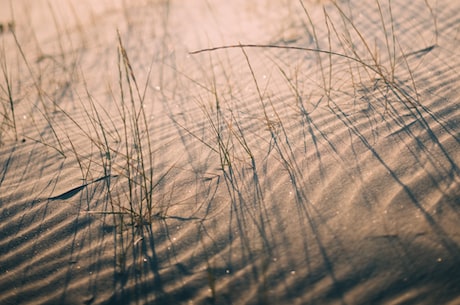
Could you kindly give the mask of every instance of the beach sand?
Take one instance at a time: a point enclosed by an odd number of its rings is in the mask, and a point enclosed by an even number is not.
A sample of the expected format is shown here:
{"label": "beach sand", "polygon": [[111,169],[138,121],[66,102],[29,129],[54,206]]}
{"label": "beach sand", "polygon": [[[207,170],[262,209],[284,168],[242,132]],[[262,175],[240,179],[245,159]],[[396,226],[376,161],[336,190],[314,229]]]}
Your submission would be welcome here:
{"label": "beach sand", "polygon": [[[303,1],[236,0],[144,1],[1,1],[0,67],[0,304],[460,304],[460,18],[460,2],[447,0],[398,3],[383,1]],[[192,52],[222,46],[232,48]]]}

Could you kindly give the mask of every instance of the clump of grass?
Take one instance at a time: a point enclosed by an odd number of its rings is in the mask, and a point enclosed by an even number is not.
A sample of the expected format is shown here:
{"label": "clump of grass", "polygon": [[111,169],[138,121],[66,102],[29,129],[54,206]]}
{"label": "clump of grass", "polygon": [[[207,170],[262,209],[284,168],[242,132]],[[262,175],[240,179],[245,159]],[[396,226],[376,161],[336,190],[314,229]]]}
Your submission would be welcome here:
{"label": "clump of grass", "polygon": [[[221,46],[197,50],[189,54],[195,54],[225,49],[242,48],[285,49],[293,51],[310,52],[316,54],[321,76],[321,86],[324,91],[324,95],[327,99],[328,106],[331,106],[330,102],[334,99],[331,92],[334,90],[333,85],[334,70],[338,62],[333,59],[343,59],[347,61],[349,69],[348,73],[356,91],[361,86],[369,87],[370,83],[384,96],[388,95],[384,91],[389,91],[400,101],[411,107],[415,107],[420,104],[419,96],[412,70],[407,58],[412,54],[420,54],[429,52],[436,47],[436,43],[428,46],[423,46],[419,49],[409,53],[404,50],[397,36],[395,28],[391,1],[389,1],[384,8],[380,0],[375,1],[377,10],[379,15],[380,31],[383,35],[385,45],[386,59],[382,62],[381,53],[377,47],[373,48],[370,40],[358,27],[337,1],[332,1],[328,8],[323,6],[325,29],[323,29],[327,34],[327,46],[323,46],[318,37],[318,23],[314,22],[303,1],[299,0],[314,40],[314,47],[295,46],[291,45],[257,44],[237,44]],[[406,86],[407,81],[398,79],[398,69],[409,74],[410,89]],[[431,7],[426,3],[433,20],[435,34],[437,38],[437,28],[435,16]],[[339,16],[340,20],[333,19],[329,10],[335,8],[334,15]],[[325,64],[322,55],[327,56],[329,65]],[[343,50],[333,49],[333,45],[340,45]],[[385,98],[385,110],[389,100]],[[383,85],[374,85],[379,83]]]}
{"label": "clump of grass", "polygon": [[[48,125],[49,129],[54,140],[52,142],[44,138],[41,132],[38,132],[40,139],[34,139],[26,135],[23,136],[54,149],[66,158],[64,146],[53,123],[53,111],[49,106],[56,106],[56,101],[49,96],[41,85],[40,74],[37,75],[27,57],[14,29],[11,33],[20,56],[23,61],[31,79],[32,85],[36,91],[40,107],[37,106],[34,110],[39,113]],[[37,125],[33,115],[31,115],[31,118],[35,127],[37,127]],[[57,107],[53,107],[55,112],[56,108]]]}
{"label": "clump of grass", "polygon": [[[295,201],[300,215],[304,215],[315,235],[319,236],[313,215],[315,213],[312,200],[308,194],[303,165],[299,161],[294,142],[290,137],[289,130],[269,97],[264,96],[246,50],[251,49],[274,49],[313,53],[316,57],[319,66],[320,80],[318,86],[322,88],[324,99],[330,108],[338,104],[335,94],[342,88],[335,88],[335,77],[347,78],[347,84],[357,91],[362,86],[376,85],[373,94],[382,96],[385,112],[395,96],[397,102],[409,107],[418,107],[421,103],[412,68],[408,59],[409,53],[401,46],[395,28],[391,1],[383,7],[383,2],[376,0],[376,10],[380,16],[379,25],[379,34],[383,33],[382,40],[385,47],[379,50],[354,22],[341,7],[339,3],[334,1],[328,7],[323,9],[324,29],[318,30],[320,24],[314,22],[304,4],[300,1],[314,40],[313,47],[303,46],[241,43],[214,47],[194,51],[189,54],[205,53],[228,49],[240,49],[244,55],[260,104],[260,108],[278,159],[285,170],[295,192]],[[223,114],[222,99],[214,85],[210,90],[213,108],[201,106],[209,128],[212,132],[214,141],[207,141],[190,130],[185,128],[193,136],[202,142],[219,156],[221,167],[232,204],[232,211],[239,227],[244,228],[246,219],[253,220],[260,235],[265,236],[269,230],[269,224],[264,227],[263,210],[261,209],[253,213],[248,209],[244,211],[240,208],[246,204],[247,190],[252,190],[255,198],[258,193],[258,187],[250,188],[249,184],[257,185],[256,159],[237,120],[230,120]],[[244,150],[254,166],[254,180],[249,183],[238,175],[242,167],[235,153],[237,145]],[[299,110],[308,122],[309,116],[303,104],[301,92],[283,69],[278,66],[281,73],[296,97]],[[430,52],[436,45],[427,45],[413,52]],[[247,235],[241,237],[243,247],[250,250],[252,246],[246,242]],[[336,76],[337,65],[346,66],[340,75]],[[319,41],[319,32],[325,33],[326,40]],[[210,277],[209,284],[213,293],[214,278]],[[263,202],[263,192],[260,190],[258,202]],[[329,259],[327,253],[323,253],[325,260]],[[271,123],[274,116],[277,126]],[[321,241],[317,236],[318,243],[322,249]],[[204,101],[199,105],[208,105]],[[329,10],[334,10],[333,16]]]}
{"label": "clump of grass", "polygon": [[[154,203],[153,200],[153,191],[158,184],[153,181],[153,154],[151,145],[150,133],[144,105],[145,91],[141,94],[138,84],[127,53],[118,31],[118,63],[119,81],[121,101],[121,118],[123,122],[124,150],[126,165],[125,175],[128,183],[128,193],[129,213],[137,218],[142,223],[147,222],[151,223],[152,221]],[[124,77],[127,86],[128,94],[126,94],[123,82]],[[144,146],[147,146],[147,151],[144,150]],[[142,132],[145,132],[145,140]]]}
{"label": "clump of grass", "polygon": [[[122,123],[122,129],[118,129],[109,112],[95,100],[89,91],[83,71],[79,76],[87,93],[83,97],[75,92],[84,113],[83,122],[64,109],[43,86],[39,77],[40,71],[36,71],[26,55],[18,38],[14,32],[13,37],[19,54],[25,65],[37,94],[38,103],[33,110],[44,118],[54,139],[45,139],[42,132],[38,132],[39,138],[34,140],[33,136],[23,135],[25,137],[57,151],[65,158],[74,158],[80,170],[85,185],[93,180],[94,167],[104,177],[118,177],[118,185],[126,184],[126,194],[112,194],[112,179],[104,179],[107,189],[107,201],[111,206],[110,210],[92,212],[97,213],[119,215],[121,220],[125,216],[129,216],[131,224],[140,225],[152,222],[164,213],[156,210],[155,191],[174,167],[173,165],[160,173],[154,172],[154,152],[151,144],[152,140],[145,104],[146,94],[151,70],[149,71],[144,89],[141,90],[126,49],[119,33],[117,33],[117,64],[119,93],[112,92],[113,100],[112,106],[117,111]],[[1,84],[0,88],[6,97],[1,104],[1,133],[8,128],[14,129],[16,140],[18,136],[12,84],[5,56],[2,52],[1,64],[5,85]],[[69,72],[72,82],[78,70],[77,60],[71,61],[66,57],[60,27],[57,22],[56,15],[52,12],[58,35],[59,49],[62,54],[61,63],[64,72]],[[95,149],[97,158],[86,150],[81,151],[81,143],[74,142],[77,135],[68,133],[66,128],[62,128],[62,117],[76,127],[86,148]],[[33,124],[38,129],[39,125]]]}
{"label": "clump of grass", "polygon": [[[109,114],[104,113],[110,120],[111,128],[103,118],[103,112],[87,91],[87,98],[90,102],[90,109],[86,110],[87,116],[91,118],[91,129],[96,132],[96,136],[91,136],[89,132],[83,131],[99,151],[99,165],[103,167],[104,175],[110,175],[115,171],[119,177],[119,184],[124,182],[126,186],[125,194],[115,198],[109,193],[110,211],[94,211],[90,213],[109,214],[119,217],[119,221],[124,222],[124,216],[129,217],[129,224],[139,227],[149,224],[160,217],[167,217],[166,213],[169,207],[165,207],[166,211],[158,211],[155,193],[157,189],[174,167],[174,164],[158,175],[154,170],[154,151],[151,144],[152,140],[150,128],[145,105],[146,91],[150,75],[150,69],[146,81],[145,88],[142,92],[132,67],[130,59],[119,32],[117,32],[118,45],[117,50],[117,64],[119,93],[116,94],[112,92],[114,103],[121,120],[122,126],[121,130],[117,130]],[[110,135],[109,129],[113,129],[116,135]],[[109,138],[115,137],[115,146]],[[75,122],[80,130],[85,129]]]}
{"label": "clump of grass", "polygon": [[[8,128],[14,129],[15,141],[20,137],[34,141],[57,151],[62,157],[66,158],[68,150],[66,136],[62,137],[59,121],[59,115],[65,112],[60,108],[59,103],[67,94],[71,94],[72,86],[77,80],[75,77],[78,71],[79,55],[71,56],[75,50],[69,29],[59,24],[57,16],[52,5],[48,3],[56,31],[56,41],[58,50],[55,55],[45,54],[42,50],[33,27],[28,33],[35,42],[33,53],[29,54],[30,50],[24,42],[29,38],[24,38],[25,31],[16,31],[14,18],[8,26],[8,37],[14,45],[17,52],[17,71],[22,75],[20,80],[29,78],[31,88],[35,89],[36,101],[32,102],[27,100],[23,102],[24,106],[33,105],[28,109],[21,108],[21,117],[28,118],[36,132],[30,132],[19,135],[19,130],[23,130],[18,124],[16,109],[17,103],[22,97],[14,96],[14,92],[21,92],[24,81],[18,81],[16,85],[12,82],[10,69],[11,63],[6,59],[5,50],[2,50],[1,61],[4,83],[1,83],[1,89],[4,94],[5,100],[2,93],[1,115],[2,121],[1,130]],[[50,72],[59,75],[59,77],[42,77]],[[15,48],[11,48],[7,54],[12,54]],[[10,11],[14,17],[13,6]],[[29,13],[26,7],[26,15]]]}
{"label": "clump of grass", "polygon": [[[268,257],[273,254],[270,245],[273,232],[267,211],[265,195],[260,179],[259,166],[263,167],[263,160],[256,158],[257,154],[254,144],[251,140],[253,135],[248,135],[249,131],[244,128],[254,122],[242,122],[231,100],[239,98],[228,90],[230,79],[224,85],[225,93],[221,92],[214,74],[215,63],[210,59],[210,69],[205,71],[207,78],[211,70],[211,79],[210,84],[206,85],[196,81],[196,84],[207,92],[206,97],[197,98],[196,102],[204,117],[204,129],[202,134],[174,120],[178,126],[209,149],[214,155],[218,164],[219,177],[216,182],[218,188],[221,183],[228,199],[226,207],[231,215],[228,225],[230,236],[237,235],[241,242],[241,246],[253,269],[253,281],[257,283],[264,283],[263,272],[259,272],[256,262],[259,258],[255,253],[263,252]],[[265,105],[263,88],[261,91],[248,57],[243,48],[243,53],[254,81],[260,103],[263,108],[263,118],[257,117],[253,118],[259,128],[263,122],[262,130],[268,129],[271,133],[276,133],[277,124],[271,118],[271,112],[269,108],[272,104]],[[218,297],[218,281],[211,262],[206,258],[207,283],[211,293],[210,300],[216,301]],[[251,236],[259,236],[264,243],[255,245],[251,242]]]}
{"label": "clump of grass", "polygon": [[2,141],[4,130],[10,129],[14,129],[14,138],[16,142],[18,139],[18,135],[16,119],[15,108],[15,101],[13,95],[13,88],[11,76],[7,64],[7,60],[4,48],[2,50],[0,61],[4,81],[4,85],[0,83],[0,88],[2,92],[2,96],[0,114],[1,118],[0,129],[0,146],[2,143]]}

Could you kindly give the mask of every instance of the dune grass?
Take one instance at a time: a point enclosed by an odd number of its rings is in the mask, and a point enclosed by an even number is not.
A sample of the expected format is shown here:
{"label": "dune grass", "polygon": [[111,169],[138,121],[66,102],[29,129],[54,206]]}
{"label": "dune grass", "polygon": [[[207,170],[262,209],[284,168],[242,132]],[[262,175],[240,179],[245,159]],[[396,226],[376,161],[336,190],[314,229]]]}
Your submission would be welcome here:
{"label": "dune grass", "polygon": [[[116,240],[120,248],[115,249],[118,268],[124,272],[128,269],[127,249],[134,247],[144,238],[143,226],[151,227],[154,222],[167,219],[170,206],[159,203],[157,193],[159,187],[175,167],[174,163],[161,172],[157,170],[155,162],[156,152],[152,144],[154,132],[145,106],[152,68],[148,69],[144,84],[140,84],[130,57],[119,32],[117,32],[117,65],[113,72],[117,74],[118,89],[111,89],[112,106],[116,109],[117,118],[112,118],[113,111],[104,108],[92,95],[82,72],[83,86],[86,94],[75,103],[84,114],[85,122],[75,119],[41,84],[39,78],[17,37],[13,35],[19,55],[26,67],[39,101],[39,106],[35,109],[46,123],[52,135],[51,139],[42,137],[34,138],[21,134],[15,107],[14,85],[4,49],[1,55],[1,67],[3,75],[0,117],[0,146],[4,133],[12,129],[15,141],[22,137],[31,139],[55,150],[64,158],[75,159],[84,182],[81,186],[56,196],[49,197],[49,201],[66,200],[92,183],[100,182],[106,185],[104,197],[106,204],[103,209],[92,209],[87,201],[87,212],[94,215],[111,216],[118,227]],[[313,204],[305,190],[305,177],[296,157],[286,124],[272,100],[266,96],[248,53],[248,49],[281,50],[310,53],[316,56],[320,79],[318,83],[328,107],[337,106],[336,95],[340,93],[335,87],[338,78],[350,78],[355,96],[365,86],[373,95],[376,90],[381,96],[388,97],[390,91],[399,103],[416,108],[422,103],[408,58],[415,53],[424,54],[436,48],[436,42],[408,52],[401,46],[395,26],[391,2],[374,1],[380,16],[380,30],[385,46],[382,52],[370,38],[365,36],[338,2],[323,7],[323,24],[317,24],[301,0],[300,4],[313,37],[313,47],[303,46],[242,43],[208,48],[190,52],[192,55],[228,49],[239,49],[257,98],[265,129],[260,137],[266,137],[287,175],[294,191],[299,217],[306,217],[312,230],[317,227],[313,220],[311,208]],[[259,159],[258,147],[251,146],[250,137],[255,136],[246,131],[242,119],[235,115],[236,110],[223,105],[225,100],[213,73],[211,85],[207,86],[195,80],[209,95],[192,98],[200,109],[206,130],[210,136],[205,138],[173,117],[174,122],[213,153],[218,160],[220,174],[223,178],[230,204],[231,215],[235,216],[243,246],[251,254],[254,247],[245,232],[250,221],[263,241],[262,250],[270,256],[272,250],[270,246],[271,227],[265,213],[266,200],[269,196],[261,185],[260,168],[267,160]],[[308,120],[309,114],[304,105],[305,95],[282,65],[274,61],[276,67],[297,101],[297,111]],[[57,32],[61,63],[70,82],[78,69],[78,60],[66,57],[62,41],[62,31],[52,11]],[[75,127],[91,149],[91,156],[74,141],[75,137],[68,133],[55,118],[63,117]],[[211,262],[206,258],[208,284],[213,300],[218,299],[217,278],[213,275]],[[394,100],[386,97],[383,102],[385,111]],[[264,281],[264,270],[258,270],[260,275],[256,280]],[[320,33],[327,33],[327,42],[320,40]],[[437,29],[432,8],[426,3],[433,17],[436,33]],[[409,80],[399,78],[400,74],[409,75]],[[100,178],[92,179],[93,172],[97,172]],[[215,63],[209,55],[211,67]]]}
{"label": "dune grass", "polygon": [[[150,71],[148,73],[143,91],[141,90],[119,32],[117,36],[118,71],[118,93],[112,92],[112,97],[123,127],[121,131],[117,129],[110,113],[94,99],[88,88],[85,76],[79,67],[78,54],[71,56],[68,49],[75,49],[70,33],[67,28],[61,26],[53,7],[49,2],[49,8],[56,31],[58,54],[53,56],[44,54],[40,55],[36,61],[31,60],[24,49],[20,38],[13,30],[10,34],[18,54],[27,72],[37,97],[38,103],[31,107],[29,116],[36,131],[36,135],[20,133],[21,127],[17,121],[16,100],[14,93],[14,82],[5,50],[1,51],[0,62],[2,71],[0,121],[0,146],[9,130],[12,131],[15,142],[19,137],[39,143],[56,151],[65,159],[74,159],[78,165],[83,182],[82,186],[56,196],[50,196],[51,200],[70,197],[66,193],[77,193],[91,183],[104,180],[107,185],[108,198],[112,206],[112,211],[92,211],[99,213],[109,212],[119,215],[129,215],[133,225],[150,223],[165,213],[156,210],[155,190],[173,168],[174,164],[162,173],[154,173],[154,153],[152,146],[151,132],[144,105],[149,81]],[[53,67],[60,71],[69,84],[78,78],[82,80],[85,96],[81,95],[69,87],[69,92],[77,97],[75,104],[81,108],[87,119],[83,121],[74,117],[70,111],[61,107],[60,102],[64,96],[57,96],[53,90],[43,83],[40,64],[47,58],[52,59]],[[127,186],[126,198],[113,198],[110,193],[112,188],[111,179],[101,179],[100,177],[116,177],[123,179]],[[89,156],[86,151],[82,151],[82,146],[74,142],[77,137],[69,133],[63,126],[70,123],[76,128],[87,145],[96,149],[97,157]],[[86,44],[81,23],[77,20],[77,26],[83,46]],[[46,123],[47,132],[43,132],[42,120]],[[94,172],[100,172],[99,177],[93,178]],[[49,130],[51,137],[47,136]]]}
{"label": "dune grass", "polygon": [[[329,108],[334,102],[334,74],[339,74],[341,78],[349,77],[352,81],[355,94],[364,87],[374,86],[385,97],[389,91],[400,101],[414,107],[420,104],[419,95],[411,67],[407,58],[413,54],[428,53],[436,47],[437,24],[432,7],[425,3],[433,19],[435,38],[434,44],[408,52],[400,45],[395,27],[391,2],[376,0],[375,4],[380,16],[380,33],[383,37],[386,55],[383,61],[376,45],[374,50],[371,38],[364,36],[338,1],[323,5],[323,25],[313,22],[312,16],[302,1],[298,2],[305,15],[305,25],[309,27],[312,34],[314,47],[287,45],[255,44],[245,43],[207,48],[191,52],[195,54],[233,48],[244,50],[251,48],[258,49],[273,49],[312,53],[317,54],[317,62],[321,76],[320,84]],[[123,131],[117,131],[117,137],[124,142],[123,151],[109,143],[106,132],[108,128],[102,117],[101,107],[97,107],[89,92],[87,92],[90,108],[85,110],[88,116],[93,117],[89,121],[98,132],[96,138],[61,108],[51,92],[47,92],[40,84],[39,77],[27,58],[15,33],[13,32],[14,41],[35,88],[41,107],[35,109],[48,124],[53,139],[44,139],[39,131],[40,139],[31,139],[57,150],[64,158],[69,149],[75,157],[79,155],[68,136],[61,134],[54,119],[57,113],[62,113],[76,124],[79,130],[100,150],[101,160],[104,175],[109,174],[112,165],[109,157],[115,153],[125,158],[126,167],[121,166],[127,178],[130,205],[136,202],[146,202],[138,206],[139,215],[146,213],[147,221],[153,212],[152,194],[157,183],[153,177],[153,154],[149,126],[144,107],[145,97],[151,71],[149,71],[143,91],[141,91],[126,50],[118,34],[118,66],[119,92],[113,94],[118,96],[118,111],[123,123]],[[210,129],[215,133],[217,147],[204,143],[218,154],[222,168],[231,169],[234,156],[230,155],[231,134],[247,154],[253,164],[253,157],[234,115],[230,120],[222,115],[217,87],[210,88],[214,100],[215,114],[211,114],[203,105],[208,105],[209,101],[199,101]],[[3,74],[2,91],[1,126],[0,133],[12,128],[15,141],[19,136],[11,72],[8,67],[6,56],[3,50],[1,66]],[[54,11],[50,6],[54,24],[57,32],[59,52],[63,55],[59,62],[71,83],[79,61],[67,58],[63,45],[66,36],[71,43],[70,34],[65,36]],[[300,96],[295,84],[287,77],[288,73],[278,65],[278,69],[298,97]],[[410,89],[406,86],[407,81],[398,79],[398,70],[402,70],[409,75]],[[342,67],[337,67],[335,62],[340,59],[344,60],[339,65],[349,67],[344,77]],[[222,127],[234,125],[225,138]],[[327,43],[320,41],[319,32],[327,34]],[[253,71],[251,71],[260,98],[262,96]],[[271,124],[264,109],[267,126]],[[78,23],[78,28],[83,38],[82,26]],[[135,211],[134,206],[130,206],[130,210]],[[138,186],[139,192],[134,191]],[[388,98],[385,103],[391,102]]]}
{"label": "dune grass", "polygon": [[[433,50],[437,45],[437,23],[431,6],[426,2],[427,7],[433,19],[433,43],[414,50],[408,51],[403,48],[396,32],[395,27],[391,1],[388,1],[385,6],[383,1],[376,0],[375,4],[380,16],[379,22],[381,26],[378,35],[383,35],[386,55],[382,56],[382,52],[372,38],[364,35],[351,18],[337,1],[331,1],[332,4],[323,6],[323,14],[324,26],[313,22],[309,12],[301,0],[299,2],[304,12],[306,19],[306,24],[310,27],[313,38],[314,47],[287,45],[259,44],[241,43],[232,45],[218,46],[192,51],[192,55],[206,52],[210,52],[227,49],[244,48],[289,50],[293,51],[313,53],[317,55],[317,62],[321,76],[320,86],[323,90],[329,108],[334,98],[332,94],[334,81],[334,74],[341,71],[340,65],[336,59],[345,59],[349,70],[344,76],[340,72],[340,77],[349,77],[352,81],[355,92],[362,86],[369,87],[371,83],[384,96],[387,90],[394,94],[398,101],[405,103],[412,107],[420,105],[419,95],[411,67],[407,58],[414,54],[423,55]],[[410,86],[406,86],[407,80],[398,79],[399,72],[408,73]],[[326,46],[318,37],[320,31],[327,33],[327,42]],[[339,16],[339,20],[333,19],[332,15]],[[387,110],[387,103],[391,100],[387,99],[384,104]],[[383,85],[374,85],[380,81]],[[341,50],[336,48],[333,46],[340,46]]]}
{"label": "dune grass", "polygon": [[[152,66],[148,70],[143,87],[139,84],[129,56],[119,33],[117,33],[117,62],[118,90],[111,90],[113,101],[122,124],[121,130],[117,130],[116,125],[108,111],[93,98],[82,72],[80,76],[87,95],[79,98],[79,102],[87,119],[86,125],[72,117],[71,113],[61,107],[58,99],[41,84],[40,68],[35,68],[26,55],[16,33],[12,31],[12,36],[19,55],[26,68],[40,104],[33,109],[46,122],[52,138],[44,138],[42,132],[37,132],[38,139],[20,133],[15,106],[14,85],[5,52],[1,53],[1,65],[3,80],[0,87],[2,94],[0,135],[11,129],[15,140],[22,137],[33,140],[57,151],[65,158],[74,157],[85,184],[99,178],[90,179],[91,166],[97,166],[101,178],[116,175],[126,186],[126,198],[112,198],[110,179],[105,179],[112,208],[109,212],[118,215],[130,215],[131,224],[151,223],[160,216],[166,216],[168,208],[160,212],[155,197],[156,190],[176,164],[172,164],[163,172],[155,172],[155,152],[152,146],[152,130],[146,111],[145,104]],[[289,146],[290,141],[284,127],[284,123],[270,99],[265,98],[248,55],[247,49],[287,50],[294,52],[315,53],[321,78],[318,83],[328,107],[336,105],[334,94],[337,74],[341,78],[347,77],[351,80],[355,94],[364,87],[375,86],[368,91],[379,91],[384,98],[390,92],[401,102],[416,108],[421,102],[408,56],[430,52],[436,47],[437,35],[436,19],[432,8],[426,3],[433,20],[435,43],[409,52],[401,46],[395,26],[391,2],[376,0],[375,4],[380,17],[379,34],[383,36],[384,49],[379,51],[370,38],[363,34],[338,1],[323,5],[323,24],[315,23],[311,14],[302,1],[298,2],[305,17],[305,23],[313,37],[313,47],[303,46],[242,43],[208,48],[189,52],[193,55],[227,49],[241,49],[257,94],[266,127],[282,161],[293,182],[300,183],[303,179],[292,150]],[[244,191],[251,190],[256,201],[263,202],[264,195],[259,184],[257,160],[239,118],[233,114],[236,109],[223,109],[222,102],[215,75],[212,75],[212,86],[201,85],[208,93],[211,100],[195,98],[201,110],[208,129],[213,136],[212,142],[203,138],[173,118],[180,127],[216,154],[233,202],[239,202]],[[57,45],[60,53],[59,64],[68,82],[74,80],[79,69],[77,56],[69,58],[64,47],[64,40],[72,41],[68,32],[60,26],[54,10],[50,7],[57,36]],[[73,141],[71,137],[55,119],[60,116],[64,117],[73,124],[90,145],[96,149],[97,158],[87,157]],[[302,116],[308,115],[302,100],[302,93],[283,66],[273,61],[298,102],[298,110]],[[244,167],[252,168],[252,187],[245,186],[240,177]],[[398,79],[401,69],[409,78],[410,88],[405,80]],[[81,24],[77,23],[82,43],[86,45]],[[321,40],[320,33],[326,33],[327,41]],[[384,99],[385,109],[392,100]],[[210,55],[210,65],[214,64]],[[284,138],[280,139],[279,131]],[[197,83],[201,82],[187,78]],[[274,115],[269,117],[268,112]]]}
{"label": "dune grass", "polygon": [[12,129],[14,132],[14,140],[17,141],[18,139],[18,133],[16,120],[15,109],[15,101],[13,95],[13,87],[12,80],[7,64],[7,60],[4,47],[1,53],[0,60],[4,83],[0,83],[0,88],[2,92],[2,110],[0,112],[1,118],[0,131],[0,145],[2,144],[2,140],[4,137],[4,131]]}
{"label": "dune grass", "polygon": [[[293,57],[304,52],[316,55],[319,76],[317,86],[322,89],[322,95],[314,109],[325,100],[328,108],[341,107],[339,100],[343,100],[340,96],[344,94],[344,88],[335,88],[346,78],[352,86],[350,95],[352,100],[362,99],[375,109],[379,107],[383,108],[383,116],[387,112],[390,104],[399,103],[410,109],[421,105],[420,96],[409,59],[413,54],[424,55],[436,48],[437,38],[437,27],[432,7],[426,2],[427,9],[433,19],[433,36],[434,44],[425,45],[420,48],[408,51],[401,45],[396,28],[391,1],[375,0],[375,8],[380,17],[377,21],[378,33],[373,33],[382,38],[383,47],[373,41],[374,37],[366,36],[338,1],[330,1],[322,6],[323,24],[314,21],[304,2],[300,0],[299,4],[305,17],[305,24],[313,39],[313,47],[306,46],[240,43],[236,44],[217,46],[191,51],[191,55],[236,49],[240,49],[248,68],[270,138],[294,186],[299,202],[311,204],[303,189],[302,183],[305,180],[296,159],[287,130],[282,119],[270,98],[266,98],[247,53],[249,49],[280,51],[291,51]],[[241,128],[241,122],[228,110],[230,114],[224,115],[220,101],[226,99],[219,95],[219,89],[214,83],[209,88],[204,86],[214,101],[198,101],[203,114],[214,137],[213,141],[207,141],[185,126],[178,124],[190,134],[218,155],[222,169],[228,169],[223,173],[233,187],[237,188],[239,182],[236,175],[245,164],[235,157],[236,145],[245,151],[255,173],[257,162]],[[289,76],[290,72],[274,59],[273,63],[292,92],[300,115],[308,121],[310,113],[306,110],[305,101],[312,94],[301,92],[296,81]],[[207,109],[207,103],[215,106]]]}

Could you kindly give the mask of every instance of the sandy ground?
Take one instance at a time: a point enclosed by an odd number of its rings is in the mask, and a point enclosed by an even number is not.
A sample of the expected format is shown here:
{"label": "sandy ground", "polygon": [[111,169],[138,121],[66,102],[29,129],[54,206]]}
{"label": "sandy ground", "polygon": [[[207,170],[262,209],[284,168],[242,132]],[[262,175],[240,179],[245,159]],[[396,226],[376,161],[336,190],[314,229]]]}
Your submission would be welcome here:
{"label": "sandy ground", "polygon": [[[0,115],[0,304],[460,304],[460,67],[460,2],[447,0],[394,3],[371,1],[310,2],[257,0],[123,1],[0,1],[1,42]],[[199,49],[241,44],[271,45],[311,49],[240,47],[190,54]]]}

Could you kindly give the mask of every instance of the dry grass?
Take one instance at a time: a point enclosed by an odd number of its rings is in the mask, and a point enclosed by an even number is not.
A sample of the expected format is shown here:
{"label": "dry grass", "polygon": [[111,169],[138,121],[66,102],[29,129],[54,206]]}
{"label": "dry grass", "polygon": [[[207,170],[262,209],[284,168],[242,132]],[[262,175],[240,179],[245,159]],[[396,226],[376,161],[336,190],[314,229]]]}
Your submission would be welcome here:
{"label": "dry grass", "polygon": [[[364,90],[370,94],[384,97],[382,104],[385,112],[395,101],[409,108],[418,108],[422,103],[410,59],[413,54],[425,54],[436,48],[437,42],[407,53],[401,45],[395,25],[391,2],[375,1],[379,17],[379,35],[383,35],[384,49],[379,49],[369,36],[365,36],[338,1],[323,5],[323,24],[317,24],[301,0],[299,4],[305,16],[305,23],[313,37],[313,47],[303,46],[243,43],[200,49],[189,54],[209,53],[209,66],[225,65],[214,62],[210,53],[221,50],[236,49],[241,51],[241,59],[251,82],[248,86],[254,89],[264,128],[258,136],[266,142],[269,151],[260,154],[251,137],[257,136],[245,129],[245,124],[222,91],[231,91],[231,82],[227,79],[224,90],[220,89],[213,69],[209,86],[185,74],[186,79],[201,87],[207,94],[192,97],[201,112],[205,133],[200,133],[173,117],[172,121],[195,140],[199,142],[219,161],[218,178],[211,182],[218,185],[223,178],[230,204],[229,213],[237,224],[243,248],[249,253],[256,252],[249,236],[245,235],[250,222],[263,242],[258,250],[271,255],[270,237],[273,233],[265,208],[268,195],[261,184],[260,169],[274,159],[279,161],[293,188],[298,217],[306,219],[310,229],[315,233],[318,226],[314,221],[313,203],[306,191],[304,173],[297,157],[287,122],[262,85],[248,50],[288,51],[297,57],[297,52],[314,54],[320,77],[317,84],[323,94],[315,108],[324,101],[329,109],[339,107],[337,96],[343,92],[335,86],[343,78],[351,79],[353,96]],[[137,247],[155,223],[171,218],[182,220],[204,220],[193,216],[177,217],[169,214],[172,202],[160,202],[159,187],[177,166],[174,162],[161,171],[156,167],[155,158],[157,152],[152,144],[155,133],[147,113],[148,91],[152,69],[152,64],[142,85],[139,80],[121,34],[117,31],[117,65],[112,72],[117,76],[117,89],[110,87],[111,109],[107,109],[93,97],[84,74],[79,70],[77,57],[68,57],[64,46],[65,32],[58,23],[55,12],[50,7],[57,32],[61,71],[70,83],[78,77],[82,81],[84,92],[73,105],[83,113],[83,119],[74,118],[72,112],[63,108],[54,94],[42,85],[40,71],[28,58],[16,34],[12,33],[19,56],[25,66],[39,103],[33,110],[46,124],[51,136],[45,138],[40,131],[34,137],[20,133],[22,129],[17,119],[14,79],[3,48],[0,60],[3,78],[0,84],[0,145],[7,134],[11,131],[13,139],[27,138],[57,151],[61,156],[75,161],[83,181],[80,186],[47,199],[51,201],[68,199],[95,183],[104,183],[103,205],[94,210],[87,201],[86,213],[102,217],[110,216],[117,229],[115,235],[117,267],[122,274],[129,269],[128,252]],[[273,64],[296,100],[295,109],[308,125],[310,118],[304,102],[313,94],[300,88],[297,78],[302,78],[301,71],[294,71],[295,76],[291,78],[290,71],[275,59]],[[205,257],[208,285],[214,303],[218,297],[218,280],[214,275],[211,259]],[[62,127],[62,118],[77,130],[84,144],[75,142],[76,137]],[[268,265],[264,265],[254,272],[262,283]],[[433,18],[435,37],[437,37],[437,22],[432,8],[426,3]],[[263,159],[259,156],[269,156],[274,150],[276,157]],[[260,299],[265,300],[267,291],[262,290]],[[326,33],[327,40],[321,39],[321,33]],[[399,75],[408,75],[408,79],[401,79]],[[174,183],[169,192],[174,193]],[[322,253],[326,262],[329,257]],[[200,239],[203,249],[206,244]],[[33,122],[38,130],[39,123]],[[322,247],[319,237],[317,243]],[[316,149],[310,146],[304,149]]]}

